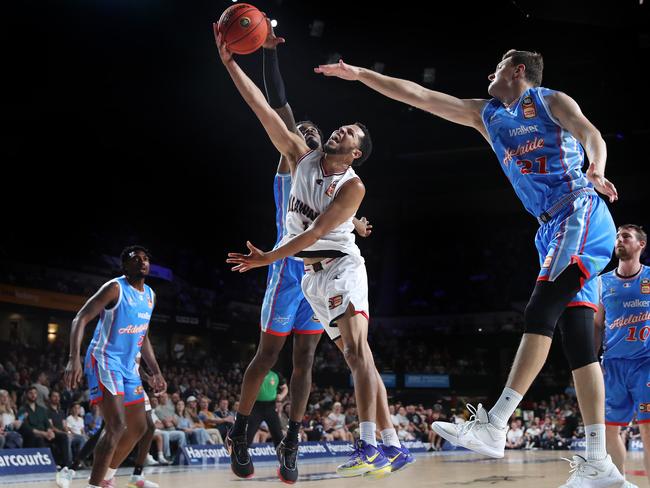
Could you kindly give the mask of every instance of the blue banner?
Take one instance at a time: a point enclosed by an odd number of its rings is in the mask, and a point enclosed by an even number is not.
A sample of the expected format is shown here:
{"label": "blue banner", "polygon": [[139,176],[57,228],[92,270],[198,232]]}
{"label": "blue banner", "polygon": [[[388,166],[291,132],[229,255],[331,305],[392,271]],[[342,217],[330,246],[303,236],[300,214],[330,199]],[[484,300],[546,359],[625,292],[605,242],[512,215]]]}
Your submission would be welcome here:
{"label": "blue banner", "polygon": [[56,465],[52,454],[50,448],[27,448],[23,449],[6,449],[0,450],[0,476],[56,472]]}
{"label": "blue banner", "polygon": [[[179,464],[196,466],[205,465],[226,464],[230,462],[230,457],[223,445],[194,445],[184,447],[179,458]],[[332,442],[302,442],[299,446],[299,459],[307,459],[326,458],[352,455],[353,447],[351,443],[343,441],[334,441]],[[276,461],[277,457],[274,446],[269,443],[262,444],[252,444],[248,450],[254,462],[259,461]],[[428,446],[420,441],[406,441],[402,443],[414,453],[427,451]]]}
{"label": "blue banner", "polygon": [[405,374],[404,379],[404,387],[409,388],[450,388],[450,382],[449,375],[423,374]]}
{"label": "blue banner", "polygon": [[570,443],[570,450],[586,450],[586,442],[584,438],[580,438],[582,439],[572,439]]}

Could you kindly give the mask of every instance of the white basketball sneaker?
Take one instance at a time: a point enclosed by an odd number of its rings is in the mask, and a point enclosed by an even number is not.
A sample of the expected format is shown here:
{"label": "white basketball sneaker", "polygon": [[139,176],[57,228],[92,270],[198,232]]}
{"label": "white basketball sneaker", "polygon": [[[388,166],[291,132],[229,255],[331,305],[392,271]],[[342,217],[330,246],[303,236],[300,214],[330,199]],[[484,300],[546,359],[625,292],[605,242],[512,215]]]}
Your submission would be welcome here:
{"label": "white basketball sneaker", "polygon": [[68,468],[68,467],[64,467],[56,473],[56,483],[59,488],[69,488],[71,482],[75,475],[75,471]]}
{"label": "white basketball sneaker", "polygon": [[447,422],[436,421],[432,425],[433,430],[441,436],[453,444],[461,446],[478,453],[495,458],[503,458],[504,454],[506,439],[507,427],[499,428],[490,422],[488,413],[480,403],[476,409],[468,403],[466,406],[472,415],[468,421],[462,424],[455,424]]}
{"label": "white basketball sneaker", "polygon": [[559,488],[624,488],[626,482],[624,478],[620,473],[609,455],[604,459],[600,461],[588,461],[583,457],[578,455],[574,455],[571,460],[562,458],[570,463],[571,471],[571,475],[565,484]]}

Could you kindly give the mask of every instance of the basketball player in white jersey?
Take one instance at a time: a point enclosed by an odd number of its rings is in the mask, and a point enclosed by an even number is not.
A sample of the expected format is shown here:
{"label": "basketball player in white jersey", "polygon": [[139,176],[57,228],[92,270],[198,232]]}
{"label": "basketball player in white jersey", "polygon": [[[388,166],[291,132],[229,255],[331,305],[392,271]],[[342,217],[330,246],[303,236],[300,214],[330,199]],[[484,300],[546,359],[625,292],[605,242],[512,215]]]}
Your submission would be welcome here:
{"label": "basketball player in white jersey", "polygon": [[338,469],[339,473],[350,476],[364,475],[375,479],[391,472],[390,462],[378,448],[375,435],[376,423],[377,374],[371,351],[367,341],[368,313],[367,279],[364,261],[354,241],[352,220],[365,196],[365,187],[352,168],[366,160],[372,148],[369,132],[362,124],[357,123],[340,127],[323,146],[323,150],[310,150],[302,137],[288,129],[276,112],[272,109],[261,91],[244,73],[234,60],[220,36],[216,33],[220,57],[240,93],[259,119],[273,143],[289,164],[292,176],[292,186],[286,221],[288,232],[273,251],[264,253],[248,242],[249,254],[229,253],[228,263],[234,264],[233,271],[244,272],[257,267],[266,266],[290,255],[304,258],[306,274],[302,282],[303,292],[323,327],[337,327],[344,343],[344,355],[354,378],[357,405],[359,412],[361,437],[350,460]]}

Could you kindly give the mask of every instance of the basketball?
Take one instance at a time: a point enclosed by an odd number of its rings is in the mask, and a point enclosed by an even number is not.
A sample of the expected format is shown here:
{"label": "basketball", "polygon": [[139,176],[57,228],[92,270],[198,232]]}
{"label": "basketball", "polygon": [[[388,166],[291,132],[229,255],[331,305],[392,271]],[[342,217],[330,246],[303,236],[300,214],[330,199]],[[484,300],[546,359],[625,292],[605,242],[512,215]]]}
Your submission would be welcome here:
{"label": "basketball", "polygon": [[224,41],[231,52],[237,54],[249,54],[257,50],[263,45],[268,33],[268,29],[264,14],[255,7],[249,4],[243,3],[237,3],[224,11],[218,22],[218,30],[222,35]]}

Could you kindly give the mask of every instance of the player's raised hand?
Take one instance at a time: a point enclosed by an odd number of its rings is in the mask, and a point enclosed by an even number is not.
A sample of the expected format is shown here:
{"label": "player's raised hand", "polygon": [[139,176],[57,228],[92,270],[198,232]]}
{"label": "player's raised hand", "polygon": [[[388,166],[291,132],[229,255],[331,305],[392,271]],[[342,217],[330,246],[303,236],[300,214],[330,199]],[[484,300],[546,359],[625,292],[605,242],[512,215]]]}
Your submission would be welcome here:
{"label": "player's raised hand", "polygon": [[270,264],[266,253],[257,248],[248,240],[246,244],[250,252],[250,253],[246,255],[239,253],[228,253],[228,258],[225,262],[236,265],[231,268],[231,271],[237,271],[242,273],[254,268],[265,266]]}
{"label": "player's raised hand", "polygon": [[276,49],[277,45],[281,44],[286,42],[284,38],[276,36],[270,20],[265,14],[265,20],[267,24],[267,29],[268,33],[265,41],[262,47],[265,49]]}
{"label": "player's raised hand", "polygon": [[609,198],[610,203],[618,200],[618,193],[614,184],[605,178],[603,174],[597,171],[594,164],[590,164],[586,174],[588,179],[594,186],[597,191]]}
{"label": "player's raised hand", "polygon": [[353,218],[353,222],[355,230],[360,237],[368,237],[372,232],[372,224],[368,221],[366,217],[361,217],[361,219]]}
{"label": "player's raised hand", "polygon": [[354,81],[359,79],[360,68],[344,63],[342,59],[339,62],[334,64],[320,65],[313,70],[316,72],[328,76],[334,76],[342,79]]}
{"label": "player's raised hand", "polygon": [[64,384],[66,388],[70,390],[75,388],[80,381],[82,376],[82,367],[81,362],[79,357],[74,358],[70,358],[64,372]]}
{"label": "player's raised hand", "polygon": [[218,29],[218,24],[213,22],[213,31],[215,39],[215,42],[218,48],[219,54],[223,64],[229,63],[232,59],[232,53],[228,50],[227,46],[224,41],[222,36]]}

